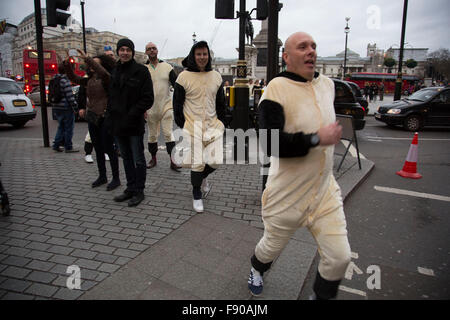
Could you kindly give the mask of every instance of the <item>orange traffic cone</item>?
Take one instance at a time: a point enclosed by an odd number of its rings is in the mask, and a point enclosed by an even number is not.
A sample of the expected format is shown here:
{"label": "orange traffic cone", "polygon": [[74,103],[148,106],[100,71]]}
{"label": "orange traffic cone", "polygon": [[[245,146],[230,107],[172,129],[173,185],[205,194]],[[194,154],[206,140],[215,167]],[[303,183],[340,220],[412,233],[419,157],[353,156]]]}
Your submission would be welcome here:
{"label": "orange traffic cone", "polygon": [[423,177],[417,172],[418,147],[418,133],[416,132],[415,134],[411,145],[405,162],[402,170],[395,173],[398,175],[405,178],[419,179]]}

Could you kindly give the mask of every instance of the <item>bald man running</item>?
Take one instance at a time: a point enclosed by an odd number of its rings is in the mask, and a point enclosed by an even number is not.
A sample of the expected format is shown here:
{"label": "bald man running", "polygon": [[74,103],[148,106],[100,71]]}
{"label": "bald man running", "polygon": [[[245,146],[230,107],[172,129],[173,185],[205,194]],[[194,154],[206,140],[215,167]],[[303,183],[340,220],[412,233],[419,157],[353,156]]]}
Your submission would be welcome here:
{"label": "bald man running", "polygon": [[264,224],[264,235],[257,245],[251,260],[252,266],[248,283],[252,295],[261,295],[263,287],[263,273],[270,269],[271,264],[279,255],[297,229],[301,227],[307,227],[317,242],[320,256],[320,261],[314,285],[315,299],[330,299],[336,296],[340,280],[344,277],[347,266],[350,261],[350,248],[347,237],[346,223],[340,189],[333,175],[333,161],[334,145],[340,141],[342,127],[337,123],[333,104],[334,100],[334,86],[333,81],[315,71],[317,54],[315,41],[308,33],[299,32],[291,35],[286,42],[283,58],[287,66],[287,71],[280,74],[268,84],[259,104],[261,129],[279,129],[279,153],[271,155],[271,165],[266,187],[262,196],[262,217]]}
{"label": "bald man running", "polygon": [[172,99],[170,93],[170,84],[173,88],[177,77],[171,65],[163,61],[158,59],[158,51],[157,46],[151,42],[146,45],[146,53],[149,59],[147,65],[152,78],[154,88],[155,100],[152,108],[147,111],[148,135],[148,148],[152,158],[147,166],[149,169],[157,166],[157,160],[156,156],[158,149],[158,138],[160,134],[160,128],[162,128],[164,138],[166,144],[166,148],[170,158],[170,168],[175,171],[179,171],[180,167],[173,162],[171,155],[175,145],[173,133],[173,114]]}

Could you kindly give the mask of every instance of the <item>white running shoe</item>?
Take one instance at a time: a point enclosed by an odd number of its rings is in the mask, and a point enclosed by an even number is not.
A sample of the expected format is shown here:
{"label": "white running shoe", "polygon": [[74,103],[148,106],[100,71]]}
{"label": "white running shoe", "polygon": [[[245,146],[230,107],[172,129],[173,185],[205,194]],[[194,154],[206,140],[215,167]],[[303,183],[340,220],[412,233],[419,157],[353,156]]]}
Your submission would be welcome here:
{"label": "white running shoe", "polygon": [[92,163],[94,162],[93,158],[91,154],[89,154],[85,156],[85,161],[88,163]]}
{"label": "white running shoe", "polygon": [[203,198],[206,198],[208,195],[210,191],[212,186],[206,178],[204,179],[203,179],[201,187],[202,195]]}
{"label": "white running shoe", "polygon": [[108,154],[105,153],[105,159],[106,161],[110,161],[110,159],[108,155]]}
{"label": "white running shoe", "polygon": [[198,213],[203,213],[204,210],[203,203],[202,199],[196,200],[194,198],[193,202],[193,206],[194,210]]}
{"label": "white running shoe", "polygon": [[262,294],[263,288],[263,279],[260,273],[257,271],[252,267],[250,273],[248,281],[248,287],[251,292],[252,296],[259,296]]}

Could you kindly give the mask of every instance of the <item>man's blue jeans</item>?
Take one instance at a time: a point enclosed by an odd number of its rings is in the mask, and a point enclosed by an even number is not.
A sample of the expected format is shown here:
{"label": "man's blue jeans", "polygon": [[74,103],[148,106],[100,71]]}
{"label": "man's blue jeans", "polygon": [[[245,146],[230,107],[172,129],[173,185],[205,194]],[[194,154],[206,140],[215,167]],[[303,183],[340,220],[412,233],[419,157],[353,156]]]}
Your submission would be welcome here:
{"label": "man's blue jeans", "polygon": [[53,149],[56,149],[63,144],[66,150],[70,150],[73,148],[72,144],[73,132],[74,128],[75,120],[74,114],[72,110],[55,110],[55,115],[58,122],[58,128],[55,137],[53,145]]}
{"label": "man's blue jeans", "polygon": [[121,156],[123,160],[124,167],[127,180],[127,192],[136,193],[144,192],[146,178],[146,161],[144,151],[143,135],[138,136],[119,136],[115,137],[118,143]]}

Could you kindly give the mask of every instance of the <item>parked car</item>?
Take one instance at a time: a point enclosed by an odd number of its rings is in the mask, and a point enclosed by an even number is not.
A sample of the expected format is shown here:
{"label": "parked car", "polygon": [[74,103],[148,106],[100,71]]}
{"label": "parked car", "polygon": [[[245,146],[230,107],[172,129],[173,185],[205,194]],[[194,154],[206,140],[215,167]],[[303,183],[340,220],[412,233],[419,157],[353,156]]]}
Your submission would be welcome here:
{"label": "parked car", "polygon": [[[28,98],[36,105],[40,105],[41,102],[40,97],[40,86],[36,86],[38,87],[34,87],[28,95]],[[46,101],[48,104],[48,92],[49,94],[48,86],[45,87],[46,95]]]}
{"label": "parked car", "polygon": [[357,84],[353,82],[347,81],[345,82],[348,84],[349,84],[355,96],[357,101],[363,108],[365,112],[365,115],[367,115],[369,111],[368,102],[364,96],[362,94],[361,90]]}
{"label": "parked car", "polygon": [[17,128],[22,127],[30,120],[34,119],[36,116],[36,110],[30,99],[26,96],[21,88],[11,79],[0,77],[0,123],[7,123],[12,125]]}
{"label": "parked car", "polygon": [[[353,117],[353,122],[355,130],[362,130],[365,126],[365,120],[364,118],[367,113],[358,101],[353,90],[349,82],[336,79],[331,79],[334,81],[335,89],[335,94],[334,107],[336,114],[349,115]],[[249,114],[250,120],[249,127],[258,129],[259,108],[254,106],[254,98],[250,96],[249,105]]]}
{"label": "parked car", "polygon": [[385,123],[389,126],[401,125],[405,130],[412,131],[418,131],[424,127],[429,126],[450,126],[450,87],[429,87],[420,90],[403,99],[395,101],[391,104],[384,105],[380,106],[375,114],[375,119]]}
{"label": "parked car", "polygon": [[16,84],[25,92],[23,93],[27,93],[25,91],[25,82],[21,81],[16,81]]}
{"label": "parked car", "polygon": [[349,82],[336,79],[332,79],[334,83],[335,87],[335,95],[334,106],[336,114],[349,115],[353,117],[354,130],[362,130],[365,126],[365,121],[364,117],[366,113],[365,109],[361,106],[357,99],[353,90]]}

